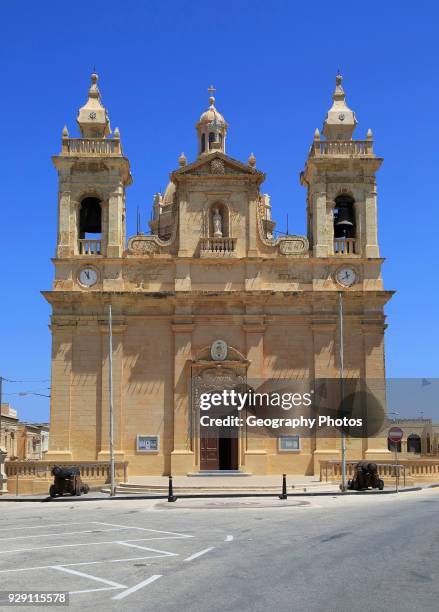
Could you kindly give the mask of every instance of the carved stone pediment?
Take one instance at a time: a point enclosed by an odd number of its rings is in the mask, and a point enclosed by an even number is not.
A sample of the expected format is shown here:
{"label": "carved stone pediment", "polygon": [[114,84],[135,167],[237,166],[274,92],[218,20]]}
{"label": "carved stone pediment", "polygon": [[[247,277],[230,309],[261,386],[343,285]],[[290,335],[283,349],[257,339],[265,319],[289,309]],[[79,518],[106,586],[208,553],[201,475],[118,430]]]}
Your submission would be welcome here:
{"label": "carved stone pediment", "polygon": [[174,172],[172,176],[176,178],[189,175],[197,176],[216,175],[248,175],[258,177],[262,181],[264,177],[263,173],[248,165],[229,157],[221,152],[216,152],[202,157],[194,162],[186,165]]}
{"label": "carved stone pediment", "polygon": [[309,251],[309,244],[308,239],[304,236],[289,236],[289,237],[280,239],[279,244],[279,252],[284,255],[307,255]]}
{"label": "carved stone pediment", "polygon": [[155,237],[139,234],[129,239],[128,244],[128,253],[136,255],[151,255],[158,252],[159,250],[158,246],[155,241]]}

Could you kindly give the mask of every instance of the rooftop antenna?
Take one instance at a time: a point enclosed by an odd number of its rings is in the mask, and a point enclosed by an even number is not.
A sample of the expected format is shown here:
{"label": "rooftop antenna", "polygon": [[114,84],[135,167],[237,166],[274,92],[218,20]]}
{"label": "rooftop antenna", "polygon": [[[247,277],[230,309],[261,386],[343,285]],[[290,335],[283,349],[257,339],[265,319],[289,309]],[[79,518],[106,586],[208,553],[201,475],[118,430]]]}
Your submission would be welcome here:
{"label": "rooftop antenna", "polygon": [[289,227],[288,212],[286,215],[286,235],[289,235]]}
{"label": "rooftop antenna", "polygon": [[140,210],[138,205],[137,208],[137,235],[141,234],[140,233],[141,223]]}

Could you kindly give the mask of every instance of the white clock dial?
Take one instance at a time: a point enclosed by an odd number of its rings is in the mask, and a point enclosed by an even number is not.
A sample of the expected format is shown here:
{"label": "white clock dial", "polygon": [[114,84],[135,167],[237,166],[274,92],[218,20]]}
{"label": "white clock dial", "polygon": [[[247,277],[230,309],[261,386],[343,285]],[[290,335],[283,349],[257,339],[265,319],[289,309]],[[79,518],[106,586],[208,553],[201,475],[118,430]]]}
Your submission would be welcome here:
{"label": "white clock dial", "polygon": [[86,267],[81,270],[79,274],[79,282],[86,287],[90,287],[97,283],[98,275],[96,270],[92,268]]}
{"label": "white clock dial", "polygon": [[338,283],[343,286],[348,287],[352,286],[357,280],[357,275],[356,271],[352,268],[344,267],[337,270],[335,277]]}

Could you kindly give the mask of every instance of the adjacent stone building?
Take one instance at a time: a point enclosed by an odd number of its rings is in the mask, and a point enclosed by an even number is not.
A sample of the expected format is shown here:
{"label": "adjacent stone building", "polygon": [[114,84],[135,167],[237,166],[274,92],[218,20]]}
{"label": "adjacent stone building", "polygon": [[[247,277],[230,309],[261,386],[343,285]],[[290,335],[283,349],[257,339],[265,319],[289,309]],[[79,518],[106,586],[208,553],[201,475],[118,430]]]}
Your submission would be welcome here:
{"label": "adjacent stone building", "polygon": [[[324,122],[322,137],[316,129],[300,180],[306,191],[307,236],[278,235],[272,218],[270,197],[261,190],[265,177],[252,153],[245,163],[228,155],[227,122],[216,108],[214,95],[196,125],[198,156],[190,163],[182,153],[165,192],[155,195],[150,234],[139,233],[126,240],[126,190],[132,182],[129,161],[123,151],[118,128],[111,134],[108,114],[101,101],[97,75],[93,74],[88,100],[78,113],[79,138],[72,138],[64,127],[61,152],[53,158],[59,177],[57,246],[54,261],[55,277],[52,290],[43,292],[51,306],[52,358],[50,460],[109,460],[109,390],[108,309],[111,304],[113,316],[113,386],[116,459],[129,461],[129,474],[185,474],[200,470],[237,469],[253,473],[315,473],[320,460],[340,457],[340,439],[292,436],[286,443],[272,436],[258,438],[241,431],[236,440],[207,439],[199,429],[198,392],[255,380],[339,378],[339,292],[343,292],[344,324],[344,377],[384,380],[384,306],[392,294],[383,287],[377,231],[377,197],[376,174],[383,160],[375,155],[371,130],[364,140],[353,140],[357,119],[346,103],[341,76],[337,76],[333,102]],[[385,431],[382,436],[348,441],[348,457],[389,458]],[[220,361],[213,358],[212,345],[220,339],[223,353]]]}

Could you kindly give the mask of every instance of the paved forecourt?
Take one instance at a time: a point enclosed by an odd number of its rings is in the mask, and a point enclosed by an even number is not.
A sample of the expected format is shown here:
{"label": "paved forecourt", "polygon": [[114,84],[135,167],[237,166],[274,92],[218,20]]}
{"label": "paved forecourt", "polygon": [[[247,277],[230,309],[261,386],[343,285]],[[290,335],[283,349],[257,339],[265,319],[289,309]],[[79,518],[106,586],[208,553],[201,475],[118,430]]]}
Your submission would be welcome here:
{"label": "paved forecourt", "polygon": [[182,563],[186,564],[211,552],[215,547],[199,541],[193,533],[154,529],[132,524],[131,519],[124,522],[108,522],[96,520],[82,520],[44,522],[40,520],[29,520],[17,527],[0,527],[0,591],[69,591],[72,604],[88,601],[119,600],[125,599],[163,577],[163,573]]}

